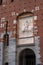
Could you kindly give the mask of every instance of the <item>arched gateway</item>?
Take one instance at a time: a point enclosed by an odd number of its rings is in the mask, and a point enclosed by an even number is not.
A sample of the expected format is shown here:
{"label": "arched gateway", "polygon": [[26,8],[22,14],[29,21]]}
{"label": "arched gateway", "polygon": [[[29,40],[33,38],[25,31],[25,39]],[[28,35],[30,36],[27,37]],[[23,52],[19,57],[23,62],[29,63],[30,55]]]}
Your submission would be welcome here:
{"label": "arched gateway", "polygon": [[[17,19],[17,44],[18,48],[21,47],[22,47],[22,48],[26,46],[27,48],[30,44],[30,48],[31,47],[35,45],[34,42],[35,44],[34,35],[34,14],[31,12],[24,12],[18,16]],[[19,65],[36,65],[36,58],[35,54],[33,50],[26,48],[28,49],[24,49],[23,52],[22,50],[19,56]],[[19,51],[20,50],[16,51],[19,52]]]}
{"label": "arched gateway", "polygon": [[24,49],[24,50],[20,52],[19,59],[19,65],[36,65],[36,57],[34,52],[32,51],[34,50],[28,49]]}

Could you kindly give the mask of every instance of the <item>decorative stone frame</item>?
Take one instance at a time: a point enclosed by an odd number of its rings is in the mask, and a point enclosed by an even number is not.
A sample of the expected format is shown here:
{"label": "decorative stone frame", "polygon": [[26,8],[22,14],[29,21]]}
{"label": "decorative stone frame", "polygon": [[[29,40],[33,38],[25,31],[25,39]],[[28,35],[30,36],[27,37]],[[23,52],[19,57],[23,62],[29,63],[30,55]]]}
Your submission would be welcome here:
{"label": "decorative stone frame", "polygon": [[[33,17],[33,20],[34,20],[34,14],[32,12],[23,12],[23,13],[21,13],[20,15],[17,16],[17,45],[20,45],[18,44],[18,40],[20,40],[19,38],[19,35],[18,34],[19,34],[19,31],[18,30],[19,30],[19,25],[20,23],[19,23],[19,19],[21,19],[21,18]],[[29,40],[30,39],[33,38],[33,43],[31,44],[31,41],[30,44],[27,44],[27,45],[36,45],[34,44],[34,22],[33,22],[33,36],[31,36],[27,38]],[[23,41],[23,39],[21,39]],[[25,46],[26,44],[24,44]],[[25,36],[24,36],[25,37]],[[25,43],[25,42],[24,43]],[[23,45],[23,44],[22,44]]]}

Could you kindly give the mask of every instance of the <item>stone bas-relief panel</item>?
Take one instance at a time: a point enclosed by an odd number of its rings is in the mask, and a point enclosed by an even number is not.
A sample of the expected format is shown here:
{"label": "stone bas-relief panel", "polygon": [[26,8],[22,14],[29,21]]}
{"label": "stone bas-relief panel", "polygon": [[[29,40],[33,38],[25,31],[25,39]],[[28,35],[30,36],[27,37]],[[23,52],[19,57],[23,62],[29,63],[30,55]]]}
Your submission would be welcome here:
{"label": "stone bas-relief panel", "polygon": [[33,36],[33,24],[34,20],[33,17],[27,17],[19,19],[19,23],[18,30],[18,36],[19,38],[23,38]]}
{"label": "stone bas-relief panel", "polygon": [[25,44],[34,44],[34,17],[32,16],[28,16],[26,17],[22,17],[18,19],[18,25],[17,29],[18,30],[17,33],[18,31],[17,35],[18,33],[17,41],[18,45]]}

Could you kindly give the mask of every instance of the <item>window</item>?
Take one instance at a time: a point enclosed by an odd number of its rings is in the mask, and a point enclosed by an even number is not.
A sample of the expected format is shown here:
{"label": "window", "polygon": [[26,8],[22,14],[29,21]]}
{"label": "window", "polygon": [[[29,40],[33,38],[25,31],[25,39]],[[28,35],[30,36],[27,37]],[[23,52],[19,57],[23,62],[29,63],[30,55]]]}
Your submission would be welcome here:
{"label": "window", "polygon": [[12,3],[14,0],[11,0]]}
{"label": "window", "polygon": [[0,0],[0,6],[2,4],[2,0]]}
{"label": "window", "polygon": [[4,42],[5,45],[3,46],[9,46],[9,35],[7,34],[5,34],[3,38]]}

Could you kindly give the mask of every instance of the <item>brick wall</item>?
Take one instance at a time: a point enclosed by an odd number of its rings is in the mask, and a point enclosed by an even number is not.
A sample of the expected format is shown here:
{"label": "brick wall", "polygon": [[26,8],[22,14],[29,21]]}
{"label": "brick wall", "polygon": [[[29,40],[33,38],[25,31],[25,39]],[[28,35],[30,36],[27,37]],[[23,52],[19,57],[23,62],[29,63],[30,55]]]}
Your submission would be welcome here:
{"label": "brick wall", "polygon": [[[3,41],[3,33],[5,33],[5,22],[4,21],[8,20],[8,33],[11,34],[10,38],[15,38],[16,37],[16,23],[14,23],[14,19],[16,21],[16,18],[19,14],[23,12],[29,11],[29,12],[32,11],[34,15],[36,17],[34,21],[35,23],[33,24],[38,27],[37,28],[35,34],[36,36],[40,36],[39,40],[40,39],[40,45],[39,45],[41,49],[40,49],[40,54],[41,54],[41,61],[43,63],[43,0],[22,0],[20,1],[20,0],[14,0],[14,2],[11,3],[11,0],[6,0],[6,2],[3,2],[3,4],[2,5],[0,5],[0,25],[1,27],[0,27],[0,41]],[[2,26],[1,24],[3,24]],[[3,20],[4,19],[4,20]],[[43,65],[43,64],[42,65]]]}

